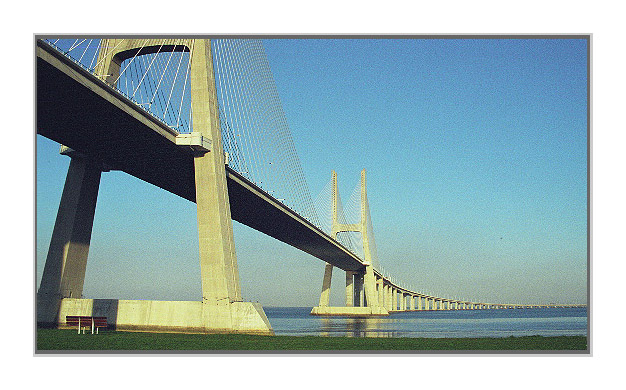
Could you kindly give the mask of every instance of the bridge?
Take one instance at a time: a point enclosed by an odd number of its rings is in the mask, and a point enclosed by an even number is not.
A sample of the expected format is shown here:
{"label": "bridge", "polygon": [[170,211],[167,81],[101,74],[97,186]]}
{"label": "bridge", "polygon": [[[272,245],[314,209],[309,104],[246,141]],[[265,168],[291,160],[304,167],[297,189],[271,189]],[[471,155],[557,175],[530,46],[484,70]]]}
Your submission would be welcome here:
{"label": "bridge", "polygon": [[[159,331],[272,333],[271,326],[260,304],[242,300],[232,226],[232,219],[301,250],[326,263],[319,304],[310,312],[315,315],[384,316],[398,311],[507,309],[556,306],[477,302],[440,297],[409,290],[384,273],[378,263],[366,189],[366,172],[362,171],[358,201],[359,222],[347,221],[337,189],[336,173],[331,176],[331,214],[330,229],[322,225],[306,185],[260,42],[251,40],[152,39],[37,40],[37,133],[63,145],[61,152],[71,159],[37,298],[37,321],[41,324],[64,326],[66,316],[83,315],[106,316],[117,329]],[[82,295],[92,227],[101,173],[117,169],[197,204],[202,290],[202,302],[84,299]],[[345,307],[329,306],[332,272],[335,267],[346,272]]]}

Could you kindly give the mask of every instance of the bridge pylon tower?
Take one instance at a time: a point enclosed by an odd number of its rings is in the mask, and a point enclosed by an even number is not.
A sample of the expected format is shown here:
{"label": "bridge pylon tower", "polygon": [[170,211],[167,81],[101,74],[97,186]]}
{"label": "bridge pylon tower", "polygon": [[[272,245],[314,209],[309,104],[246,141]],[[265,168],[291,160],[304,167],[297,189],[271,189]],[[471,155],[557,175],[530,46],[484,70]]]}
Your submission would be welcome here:
{"label": "bridge pylon tower", "polygon": [[148,330],[182,332],[225,332],[272,333],[270,324],[260,304],[242,300],[235,248],[226,174],[225,159],[220,128],[218,104],[210,39],[102,39],[95,74],[104,82],[114,87],[124,61],[139,55],[177,51],[190,52],[190,87],[193,134],[201,142],[193,152],[198,227],[202,301],[159,301],[103,299],[82,299],[82,292],[102,166],[93,156],[85,156],[78,153],[70,156],[71,160],[37,298],[37,321],[41,324],[64,326],[66,315],[104,316],[119,330]]}
{"label": "bridge pylon tower", "polygon": [[325,268],[319,305],[313,308],[311,314],[317,315],[366,316],[386,315],[390,313],[385,309],[383,295],[383,284],[377,278],[374,272],[368,234],[368,207],[366,187],[366,172],[364,168],[361,172],[360,189],[360,221],[356,223],[343,223],[338,220],[338,204],[337,177],[336,172],[332,170],[331,187],[331,205],[332,209],[331,236],[335,241],[340,232],[357,232],[361,233],[363,249],[363,259],[364,267],[358,270],[346,270],[346,288],[345,307],[330,307],[330,294],[333,265],[326,263]]}

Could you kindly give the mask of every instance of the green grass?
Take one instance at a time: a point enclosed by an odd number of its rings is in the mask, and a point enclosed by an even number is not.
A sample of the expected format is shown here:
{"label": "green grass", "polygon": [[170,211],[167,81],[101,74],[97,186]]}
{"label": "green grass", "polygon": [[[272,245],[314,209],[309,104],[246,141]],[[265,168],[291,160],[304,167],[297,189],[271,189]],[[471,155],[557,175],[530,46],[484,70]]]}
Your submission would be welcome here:
{"label": "green grass", "polygon": [[259,336],[239,334],[177,334],[104,331],[97,335],[79,334],[74,330],[62,329],[37,329],[37,351],[104,351],[108,350],[123,351],[225,351],[246,350],[267,351],[271,350],[288,351],[326,351],[341,350],[364,351],[370,350],[385,351],[442,351],[446,350],[473,351],[586,351],[588,339],[584,336],[570,336],[548,337],[537,336],[496,338],[369,338],[298,336]]}

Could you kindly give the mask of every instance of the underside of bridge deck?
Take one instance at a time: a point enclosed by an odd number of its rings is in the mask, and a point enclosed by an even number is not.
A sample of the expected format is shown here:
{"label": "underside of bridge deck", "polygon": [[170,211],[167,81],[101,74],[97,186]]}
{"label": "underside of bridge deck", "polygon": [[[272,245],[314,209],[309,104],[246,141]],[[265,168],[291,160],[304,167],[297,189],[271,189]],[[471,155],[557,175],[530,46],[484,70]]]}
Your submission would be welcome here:
{"label": "underside of bridge deck", "polygon": [[[176,133],[143,111],[123,96],[109,88],[99,80],[53,49],[39,43],[37,47],[36,92],[36,127],[37,133],[83,154],[101,161],[111,169],[122,171],[195,203],[194,157],[190,150],[175,144]],[[239,174],[227,167],[228,187],[232,219],[242,223],[299,249],[344,270],[361,270],[364,266],[358,258],[306,220]]]}

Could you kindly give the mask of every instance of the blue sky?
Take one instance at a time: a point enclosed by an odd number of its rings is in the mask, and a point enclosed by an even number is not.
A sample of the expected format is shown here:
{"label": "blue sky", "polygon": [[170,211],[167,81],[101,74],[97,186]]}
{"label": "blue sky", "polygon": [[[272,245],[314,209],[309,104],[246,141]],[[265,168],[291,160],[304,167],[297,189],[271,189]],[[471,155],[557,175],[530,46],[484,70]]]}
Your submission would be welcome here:
{"label": "blue sky", "polygon": [[[265,40],[265,49],[311,192],[314,197],[329,180],[331,169],[338,172],[340,193],[347,200],[364,167],[368,173],[368,194],[380,261],[389,273],[419,290],[444,296],[507,303],[586,302],[587,279],[587,41],[574,39],[352,40],[309,39],[305,40]],[[103,173],[95,219],[84,296],[95,298],[157,299],[200,299],[200,290],[195,205],[120,172]],[[312,306],[318,302],[324,263],[235,222],[235,238],[244,299],[258,301],[265,305]],[[69,159],[58,154],[58,145],[37,135],[37,284],[41,275]],[[333,278],[332,304],[342,304],[344,274],[337,269]]]}

